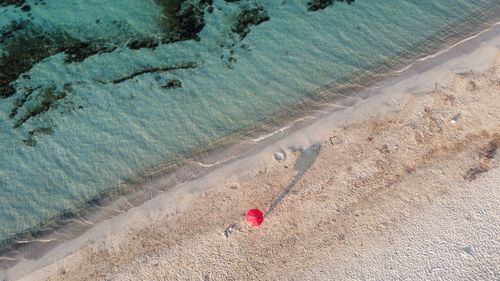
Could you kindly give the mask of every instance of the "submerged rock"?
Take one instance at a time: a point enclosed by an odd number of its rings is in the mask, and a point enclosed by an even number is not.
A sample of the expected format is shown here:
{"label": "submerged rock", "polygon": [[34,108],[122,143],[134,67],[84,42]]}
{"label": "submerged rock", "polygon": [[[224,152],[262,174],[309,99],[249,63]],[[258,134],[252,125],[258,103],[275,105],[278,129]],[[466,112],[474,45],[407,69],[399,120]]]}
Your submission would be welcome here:
{"label": "submerged rock", "polygon": [[[38,91],[36,95],[31,94],[30,101],[30,105],[25,105],[27,109],[14,123],[13,128],[18,128],[22,126],[25,122],[46,112],[55,107],[57,101],[65,98],[69,94],[65,91],[57,91],[54,86],[49,86]],[[23,101],[23,105],[24,105],[26,101]]]}
{"label": "submerged rock", "polygon": [[[81,62],[93,55],[114,51],[120,42],[110,42],[87,40],[81,40],[63,32],[55,31],[46,31],[42,28],[34,25],[27,21],[21,22],[13,22],[0,30],[0,47],[3,51],[0,55],[0,98],[6,98],[16,94],[16,90],[12,83],[29,70],[36,64],[46,58],[61,52],[66,54],[65,63]],[[163,9],[162,21],[166,31],[165,38],[160,42],[167,43],[185,40],[198,39],[198,33],[204,28],[204,7],[214,4],[209,0],[196,1],[180,0],[156,0]],[[126,45],[131,49],[154,48],[159,45],[160,39],[145,38],[147,39],[133,39]],[[0,6],[10,6],[23,7],[25,11],[32,8],[23,1],[19,0],[0,0]]]}
{"label": "submerged rock", "polygon": [[333,4],[334,0],[312,0],[307,3],[308,9],[308,11],[316,11],[324,9],[329,6]]}
{"label": "submerged rock", "polygon": [[154,39],[150,38],[146,38],[144,39],[137,39],[133,40],[127,44],[127,47],[133,50],[137,50],[142,48],[146,48],[153,49],[157,47],[158,47],[159,43]]}
{"label": "submerged rock", "polygon": [[25,5],[21,7],[21,9],[23,12],[27,12],[31,11],[31,6],[29,5]]}
{"label": "submerged rock", "polygon": [[203,28],[205,26],[204,13],[204,9],[207,4],[206,1],[202,1],[198,2],[185,0],[155,0],[163,9],[162,23],[166,32],[166,38],[162,39],[162,43],[168,43],[187,40],[199,39],[198,34]]}
{"label": "submerged rock", "polygon": [[8,29],[2,30],[2,39],[0,43],[4,52],[0,57],[0,93],[0,98],[6,98],[15,94],[16,92],[12,84],[22,74],[28,71],[36,64],[46,58],[61,52],[66,54],[65,63],[80,62],[93,55],[100,53],[113,51],[115,47],[93,42],[85,42],[74,38],[64,33],[46,33],[36,26],[29,26],[29,22],[12,22]]}
{"label": "submerged rock", "polygon": [[28,146],[35,146],[37,143],[35,137],[42,134],[49,135],[53,134],[53,128],[49,127],[38,127],[28,132],[28,136],[27,138],[22,140],[23,143]]}
{"label": "submerged rock", "polygon": [[240,39],[244,39],[250,31],[250,26],[258,25],[269,20],[270,19],[267,12],[263,7],[259,5],[255,7],[243,9],[240,13],[236,15],[233,26],[231,30],[240,36]]}
{"label": "submerged rock", "polygon": [[328,7],[329,6],[334,4],[334,2],[345,2],[348,4],[350,4],[356,0],[311,0],[307,3],[308,11],[316,11],[324,9]]}
{"label": "submerged rock", "polygon": [[146,74],[146,73],[167,72],[174,70],[185,69],[189,69],[196,68],[198,65],[194,62],[186,62],[188,63],[184,63],[176,65],[163,67],[152,67],[140,70],[133,73],[124,77],[116,79],[112,81],[111,82],[115,84],[121,83],[128,80],[132,79],[140,75]]}
{"label": "submerged rock", "polygon": [[29,70],[35,64],[54,53],[53,45],[50,39],[44,34],[29,32],[22,32],[4,39],[3,46],[5,52],[3,56],[0,56],[0,69],[2,70],[0,74],[0,98],[4,98],[12,96],[16,92],[14,88],[11,84],[14,81],[23,73]]}
{"label": "submerged rock", "polygon": [[63,44],[60,49],[60,50],[66,54],[65,62],[68,63],[81,62],[85,60],[85,59],[89,57],[100,53],[111,52],[117,48],[115,47],[109,47],[90,42],[76,41],[67,45]]}
{"label": "submerged rock", "polygon": [[4,7],[14,5],[12,6],[20,7],[25,4],[25,0],[0,0],[0,7]]}
{"label": "submerged rock", "polygon": [[171,79],[171,80],[167,82],[168,83],[162,86],[161,87],[165,89],[174,89],[182,87],[182,84],[180,80],[176,79]]}

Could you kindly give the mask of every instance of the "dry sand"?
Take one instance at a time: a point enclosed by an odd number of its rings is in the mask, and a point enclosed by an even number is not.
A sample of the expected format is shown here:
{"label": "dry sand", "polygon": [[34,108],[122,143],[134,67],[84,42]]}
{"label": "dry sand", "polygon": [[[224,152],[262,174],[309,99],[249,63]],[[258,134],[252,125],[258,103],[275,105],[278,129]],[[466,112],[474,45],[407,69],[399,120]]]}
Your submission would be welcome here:
{"label": "dry sand", "polygon": [[[141,206],[100,224],[79,238],[63,244],[38,261],[23,261],[6,273],[6,279],[14,279],[31,270],[22,280],[341,280],[443,279],[452,280],[500,280],[500,170],[498,166],[500,138],[500,38],[497,34],[463,54],[458,54],[422,72],[416,65],[411,76],[381,89],[382,93],[340,113],[324,117],[255,154],[216,169],[207,176],[180,186],[168,194],[163,194]],[[254,206],[267,211],[265,224],[255,230],[244,223],[243,213]],[[274,151],[281,151],[287,159],[276,161],[273,157]]]}

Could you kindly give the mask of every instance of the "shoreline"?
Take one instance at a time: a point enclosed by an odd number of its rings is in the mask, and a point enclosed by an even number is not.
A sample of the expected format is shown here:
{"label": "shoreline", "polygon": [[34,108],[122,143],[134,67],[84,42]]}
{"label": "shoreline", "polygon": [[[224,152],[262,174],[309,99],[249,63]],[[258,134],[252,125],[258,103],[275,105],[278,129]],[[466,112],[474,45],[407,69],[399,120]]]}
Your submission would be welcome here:
{"label": "shoreline", "polygon": [[[344,125],[355,123],[368,117],[357,114],[357,120],[353,117],[355,109],[349,108],[344,111],[351,111],[350,113],[339,111],[332,113],[320,113],[315,119],[302,122],[293,126],[289,129],[282,131],[268,138],[264,139],[256,146],[239,156],[211,167],[204,175],[210,174],[207,178],[213,178],[220,170],[227,169],[232,169],[227,166],[237,166],[238,162],[248,162],[255,164],[248,173],[254,172],[265,167],[272,156],[272,152],[280,149],[285,150],[291,145],[306,147],[317,142],[325,140],[325,134],[329,134],[330,131],[321,133],[311,133],[315,128],[322,127],[322,125],[318,125],[335,119],[342,120],[342,118],[332,118],[328,115],[344,115],[343,119]],[[397,98],[408,98],[408,96],[402,95],[389,97],[391,95],[382,97],[372,93],[376,92],[383,93],[389,90],[393,91],[398,88],[397,84],[404,80],[442,66],[442,65],[476,49],[487,41],[494,39],[498,40],[498,36],[500,29],[497,22],[490,30],[490,32],[483,32],[467,41],[462,43],[446,52],[424,61],[418,61],[400,75],[384,80],[386,84],[380,87],[373,89],[367,89],[366,96],[371,96],[367,100],[373,101],[386,106],[380,108],[374,109],[374,105],[368,106],[373,110],[372,115],[377,111],[391,110]],[[174,202],[185,194],[199,189],[201,187],[193,187],[192,184],[211,181],[202,176],[193,181],[184,183],[180,186],[176,186],[168,195],[168,202]],[[413,83],[419,85],[418,92],[424,92],[433,88],[434,83],[427,81],[426,85],[422,85],[421,80]],[[79,240],[81,248],[85,243],[85,238],[81,236],[73,240]],[[33,266],[35,262],[27,261],[14,266],[19,269],[22,263]],[[151,201],[159,201],[158,197],[167,197],[160,195],[145,204],[151,206]],[[98,224],[102,229],[106,229],[106,221]],[[139,209],[145,209],[145,206],[141,206],[137,208],[133,208],[135,213]],[[491,56],[491,53],[484,52],[483,57]],[[445,75],[450,79],[450,72],[438,78],[442,79]],[[180,188],[184,185],[192,186],[190,188]],[[78,249],[78,246],[73,245],[69,248]],[[342,126],[342,123],[337,123],[334,127]],[[363,99],[360,103],[365,103],[366,106],[367,101]],[[362,107],[359,103],[352,107]],[[114,221],[119,219],[112,218],[109,222]],[[71,240],[62,244],[71,244]],[[484,68],[488,66],[478,64]],[[96,230],[89,230],[95,234]],[[262,158],[263,154],[268,156]],[[297,138],[296,135],[303,135]],[[307,135],[306,139],[302,136]],[[250,161],[249,158],[255,158]],[[122,217],[127,215],[118,215]],[[438,82],[442,83],[443,79]]]}

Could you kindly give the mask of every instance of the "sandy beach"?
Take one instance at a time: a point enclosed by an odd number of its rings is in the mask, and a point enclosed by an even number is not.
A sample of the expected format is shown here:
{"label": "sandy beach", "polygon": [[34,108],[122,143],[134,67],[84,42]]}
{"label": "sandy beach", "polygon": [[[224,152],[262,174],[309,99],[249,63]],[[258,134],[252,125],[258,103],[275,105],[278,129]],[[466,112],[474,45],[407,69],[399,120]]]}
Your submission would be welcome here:
{"label": "sandy beach", "polygon": [[[81,236],[58,246],[40,259],[22,261],[0,275],[6,280],[368,280],[499,280],[500,273],[500,170],[498,166],[500,139],[500,29],[498,25],[486,33],[462,43],[447,52],[417,63],[393,78],[367,91],[370,96],[351,107],[317,116],[299,129],[280,132],[258,151],[222,164],[203,177],[180,185],[138,207],[98,224]],[[266,212],[264,224],[259,228],[251,228],[244,222],[244,213],[251,208],[260,208]],[[276,160],[278,152],[284,159]]]}

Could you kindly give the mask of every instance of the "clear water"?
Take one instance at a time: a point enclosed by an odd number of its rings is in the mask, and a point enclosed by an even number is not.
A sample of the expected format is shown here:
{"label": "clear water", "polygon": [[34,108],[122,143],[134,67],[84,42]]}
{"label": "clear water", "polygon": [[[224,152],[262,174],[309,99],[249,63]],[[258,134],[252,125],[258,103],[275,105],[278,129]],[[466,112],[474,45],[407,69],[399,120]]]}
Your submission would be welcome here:
{"label": "clear water", "polygon": [[[214,0],[214,13],[205,12],[205,26],[199,34],[200,40],[189,40],[161,45],[154,49],[132,50],[125,45],[133,38],[151,37],[159,39],[165,31],[161,23],[161,9],[154,0],[89,1],[63,0],[47,0],[43,2],[27,1],[32,11],[24,12],[18,7],[10,6],[0,7],[0,30],[14,20],[29,19],[29,26],[53,33],[64,33],[83,40],[100,41],[118,46],[114,51],[94,55],[81,62],[64,63],[65,55],[57,51],[23,73],[30,77],[19,77],[14,84],[18,94],[0,100],[0,241],[6,241],[16,235],[102,194],[131,175],[143,172],[158,164],[175,162],[184,155],[190,155],[228,139],[249,134],[260,125],[272,123],[277,116],[293,116],[297,105],[320,94],[317,87],[347,83],[354,79],[389,70],[435,51],[448,43],[455,42],[497,20],[495,15],[500,15],[500,0],[400,0],[357,0],[350,5],[339,2],[321,11],[307,12],[306,0],[261,0],[232,3]],[[66,97],[55,102],[50,109],[30,119],[15,129],[16,118],[10,118],[9,114],[24,88],[36,89],[17,114],[21,116],[37,105],[40,88],[51,86],[61,90],[70,82],[71,88]],[[270,20],[250,27],[250,31],[242,41],[231,29],[234,17],[243,7],[261,5],[267,12]],[[194,68],[142,74],[121,83],[110,82],[148,68],[172,66],[194,62]],[[168,89],[162,88],[171,78],[181,81],[182,87]],[[50,128],[52,133],[28,133],[38,128]],[[5,44],[0,44],[0,52],[6,52]],[[27,144],[27,138],[36,141]]]}

